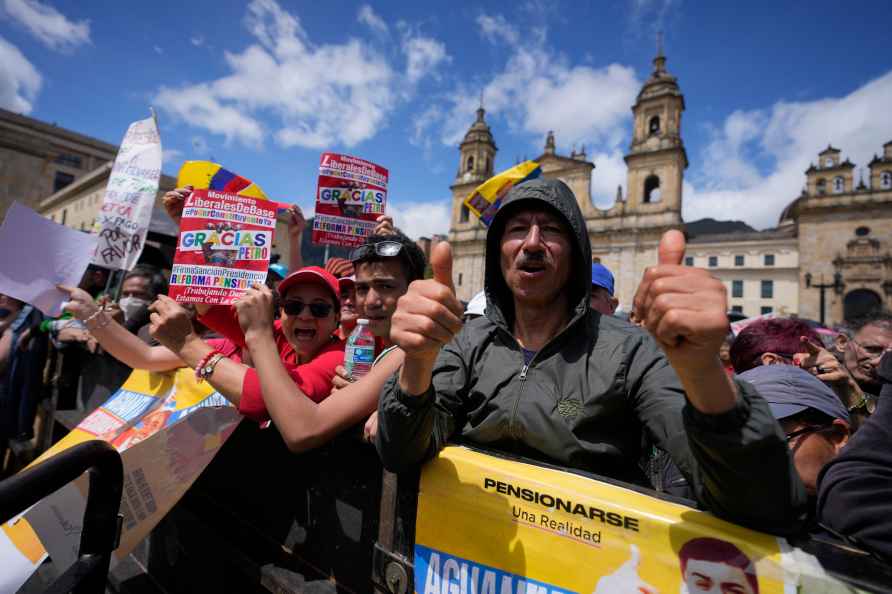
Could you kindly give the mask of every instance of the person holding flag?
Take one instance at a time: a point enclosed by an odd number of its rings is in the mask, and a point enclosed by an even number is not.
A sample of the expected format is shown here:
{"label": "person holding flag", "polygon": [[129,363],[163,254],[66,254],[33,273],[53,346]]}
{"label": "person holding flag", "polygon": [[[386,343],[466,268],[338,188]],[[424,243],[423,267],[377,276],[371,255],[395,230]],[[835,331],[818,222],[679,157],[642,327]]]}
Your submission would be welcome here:
{"label": "person holding flag", "polygon": [[689,480],[699,501],[718,516],[777,535],[793,532],[804,517],[807,499],[784,439],[767,403],[750,384],[728,378],[717,355],[728,329],[725,286],[704,270],[682,266],[686,240],[680,231],[667,231],[660,242],[658,265],[646,270],[634,300],[634,317],[647,331],[592,310],[589,305],[591,248],[584,218],[571,190],[562,181],[538,179],[512,187],[487,232],[485,266],[486,315],[462,325],[462,307],[453,290],[451,249],[446,242],[438,244],[430,257],[434,279],[414,282],[399,302],[391,327],[391,338],[405,353],[405,365],[384,385],[379,404],[377,446],[385,467],[399,473],[434,455],[451,439],[459,435],[465,441],[638,484],[648,484],[638,465],[643,431],[669,454]]}

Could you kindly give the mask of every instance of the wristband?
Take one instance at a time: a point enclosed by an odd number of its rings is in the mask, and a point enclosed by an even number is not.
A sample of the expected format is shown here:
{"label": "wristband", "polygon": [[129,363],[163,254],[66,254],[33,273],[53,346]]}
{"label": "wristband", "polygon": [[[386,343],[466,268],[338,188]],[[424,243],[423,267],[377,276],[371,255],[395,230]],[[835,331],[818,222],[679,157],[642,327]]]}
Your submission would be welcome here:
{"label": "wristband", "polygon": [[197,382],[200,383],[212,375],[216,366],[225,356],[224,354],[217,350],[214,350],[204,357],[195,368],[195,374]]}

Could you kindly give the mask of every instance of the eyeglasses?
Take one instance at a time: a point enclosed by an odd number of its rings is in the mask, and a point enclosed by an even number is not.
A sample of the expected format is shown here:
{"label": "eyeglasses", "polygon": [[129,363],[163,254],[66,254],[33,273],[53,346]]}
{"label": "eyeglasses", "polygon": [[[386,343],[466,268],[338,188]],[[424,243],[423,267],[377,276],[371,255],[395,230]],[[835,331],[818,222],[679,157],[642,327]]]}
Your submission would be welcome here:
{"label": "eyeglasses", "polygon": [[307,304],[302,301],[296,300],[291,300],[283,302],[282,309],[287,315],[296,316],[301,314],[305,306],[308,307],[312,316],[320,319],[325,318],[332,312],[333,305],[326,303],[311,303]]}
{"label": "eyeglasses", "polygon": [[802,435],[814,433],[822,431],[828,429],[832,427],[832,423],[830,424],[810,426],[801,428],[785,435],[786,439],[788,443],[797,437]]}
{"label": "eyeglasses", "polygon": [[373,244],[366,244],[358,247],[353,250],[350,255],[350,260],[355,263],[374,255],[382,257],[393,257],[398,255],[404,246],[400,243],[395,241],[381,241]]}
{"label": "eyeglasses", "polygon": [[891,348],[880,345],[864,345],[854,339],[850,339],[857,347],[866,353],[872,358],[876,358],[880,357],[888,350]]}

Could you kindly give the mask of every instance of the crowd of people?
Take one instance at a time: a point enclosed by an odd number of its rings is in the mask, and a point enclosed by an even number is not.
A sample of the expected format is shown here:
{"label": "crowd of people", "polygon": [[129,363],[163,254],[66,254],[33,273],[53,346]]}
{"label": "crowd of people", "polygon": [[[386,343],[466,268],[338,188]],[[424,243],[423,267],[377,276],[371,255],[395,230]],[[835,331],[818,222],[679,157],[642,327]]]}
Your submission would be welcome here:
{"label": "crowd of people", "polygon": [[[290,270],[273,263],[266,285],[254,285],[232,306],[184,306],[167,297],[165,280],[158,270],[138,266],[124,278],[120,299],[113,303],[103,292],[107,282],[102,270],[90,268],[79,287],[60,287],[70,295],[65,317],[47,321],[28,305],[0,296],[0,390],[3,439],[30,438],[36,397],[19,397],[42,382],[40,332],[56,348],[82,353],[81,408],[96,407],[135,369],[163,371],[189,366],[252,421],[272,424],[293,453],[319,447],[350,427],[361,425],[363,439],[375,446],[385,469],[398,473],[418,466],[450,442],[462,442],[592,473],[682,496],[732,522],[779,535],[825,532],[892,560],[892,522],[884,514],[892,477],[892,315],[881,312],[847,326],[829,343],[806,320],[763,317],[730,336],[725,286],[705,270],[683,266],[684,234],[669,230],[660,241],[658,263],[645,271],[626,320],[614,315],[618,306],[611,271],[593,260],[585,221],[571,189],[558,180],[531,180],[510,190],[487,230],[484,291],[466,304],[457,299],[452,282],[452,255],[448,243],[436,244],[427,262],[422,251],[384,215],[373,234],[346,259],[332,258],[322,267],[301,265],[300,240],[306,223],[296,206],[289,214]],[[361,317],[375,336],[375,361],[368,374],[355,379],[344,366],[345,341]],[[166,193],[167,213],[178,222],[189,187]]]}

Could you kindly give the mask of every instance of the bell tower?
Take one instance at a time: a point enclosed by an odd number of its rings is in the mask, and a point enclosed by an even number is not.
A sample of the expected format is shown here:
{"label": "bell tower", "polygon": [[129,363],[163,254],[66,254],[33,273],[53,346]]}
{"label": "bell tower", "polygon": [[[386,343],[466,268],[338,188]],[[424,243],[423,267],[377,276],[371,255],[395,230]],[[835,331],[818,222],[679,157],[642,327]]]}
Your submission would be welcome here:
{"label": "bell tower", "polygon": [[460,154],[459,165],[454,182],[451,187],[453,194],[452,229],[460,228],[476,222],[476,217],[471,217],[467,208],[463,204],[464,199],[478,185],[493,175],[495,159],[497,148],[489,126],[485,120],[485,109],[483,108],[481,95],[481,103],[476,112],[476,119],[469,129],[459,147]]}
{"label": "bell tower", "polygon": [[643,86],[632,109],[634,117],[633,137],[629,153],[624,157],[628,167],[627,188],[627,210],[642,213],[674,213],[677,217],[677,223],[681,223],[681,208],[683,173],[689,164],[681,136],[681,114],[685,108],[684,99],[675,77],[668,73],[660,39],[656,56],[653,60],[653,71]]}

